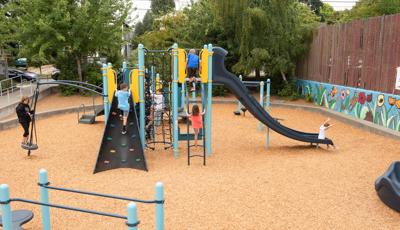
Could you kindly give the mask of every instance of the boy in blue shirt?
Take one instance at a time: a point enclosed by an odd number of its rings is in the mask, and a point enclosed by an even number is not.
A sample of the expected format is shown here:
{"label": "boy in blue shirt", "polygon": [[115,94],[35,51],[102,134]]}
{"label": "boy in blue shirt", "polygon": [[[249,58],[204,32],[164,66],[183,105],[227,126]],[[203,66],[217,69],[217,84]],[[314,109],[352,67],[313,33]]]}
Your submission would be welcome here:
{"label": "boy in blue shirt", "polygon": [[126,134],[127,130],[126,129],[127,120],[129,113],[130,108],[129,101],[130,93],[128,90],[128,85],[124,83],[123,82],[120,86],[120,90],[116,91],[116,93],[115,95],[118,99],[118,109],[120,109],[123,117],[123,123],[122,134]]}
{"label": "boy in blue shirt", "polygon": [[195,89],[193,84],[191,83],[194,81],[196,81],[198,68],[199,68],[199,58],[196,54],[196,52],[194,49],[190,49],[187,60],[187,70],[189,81],[189,82],[192,86],[191,91],[194,91]]}

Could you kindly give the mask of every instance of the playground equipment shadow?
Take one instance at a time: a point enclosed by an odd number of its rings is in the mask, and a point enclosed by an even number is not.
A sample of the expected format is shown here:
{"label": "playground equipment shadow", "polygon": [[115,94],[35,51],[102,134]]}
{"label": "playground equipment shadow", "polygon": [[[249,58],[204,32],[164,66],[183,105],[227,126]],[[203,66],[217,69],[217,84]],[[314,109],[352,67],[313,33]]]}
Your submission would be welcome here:
{"label": "playground equipment shadow", "polygon": [[[175,160],[170,150],[164,151],[162,147],[155,151],[145,151],[149,172],[131,169],[118,169],[92,174],[105,124],[79,125],[76,121],[76,114],[69,114],[38,121],[39,149],[29,159],[19,145],[22,129],[18,127],[0,132],[1,147],[0,152],[0,183],[9,183],[11,196],[37,200],[39,196],[37,184],[37,171],[41,168],[47,168],[52,185],[117,195],[152,199],[154,183],[161,180],[165,186],[165,219],[166,229],[332,229],[396,229],[400,224],[399,216],[379,200],[374,188],[374,180],[384,172],[392,161],[398,159],[398,141],[367,132],[332,119],[335,126],[327,132],[327,136],[332,138],[339,149],[331,150],[310,148],[307,144],[292,140],[272,132],[269,150],[264,149],[265,132],[257,132],[258,122],[248,113],[245,117],[232,115],[237,105],[231,104],[213,105],[213,152],[204,168],[201,159],[193,159],[190,167],[186,165],[185,142],[180,143],[180,156]],[[53,229],[122,229],[126,227],[123,221],[67,211],[52,209],[51,213]],[[126,214],[126,202],[95,198],[59,192],[50,192],[50,200],[55,203],[122,214]],[[271,115],[284,119],[282,123],[292,128],[304,131],[315,132],[326,117],[306,111],[272,107]],[[154,229],[154,207],[137,204],[141,229]],[[12,209],[32,209],[36,217],[26,225],[26,229],[40,229],[40,207],[14,203]]]}

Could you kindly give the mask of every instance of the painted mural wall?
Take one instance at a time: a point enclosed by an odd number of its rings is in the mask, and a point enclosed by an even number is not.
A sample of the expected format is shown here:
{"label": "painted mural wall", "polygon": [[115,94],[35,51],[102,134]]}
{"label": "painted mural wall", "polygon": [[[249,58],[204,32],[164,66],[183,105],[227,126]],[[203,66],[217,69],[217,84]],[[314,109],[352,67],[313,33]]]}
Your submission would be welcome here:
{"label": "painted mural wall", "polygon": [[400,95],[395,95],[355,88],[337,85],[329,84],[306,80],[298,80],[298,88],[303,96],[311,96],[315,104],[326,107],[326,108],[352,116],[356,118],[372,122],[381,126],[395,130],[400,132]]}

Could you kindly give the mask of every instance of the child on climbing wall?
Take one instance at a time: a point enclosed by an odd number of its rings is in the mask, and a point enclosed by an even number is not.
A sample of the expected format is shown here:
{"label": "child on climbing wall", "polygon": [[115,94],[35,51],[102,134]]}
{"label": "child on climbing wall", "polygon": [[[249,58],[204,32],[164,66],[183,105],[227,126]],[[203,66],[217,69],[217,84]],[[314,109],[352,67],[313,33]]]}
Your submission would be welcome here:
{"label": "child on climbing wall", "polygon": [[194,80],[194,82],[196,82],[197,74],[199,67],[199,56],[197,56],[195,49],[190,49],[187,60],[187,71],[190,85],[192,85],[191,92],[192,91],[196,90],[195,89],[194,85],[192,84]]}
{"label": "child on climbing wall", "polygon": [[120,86],[120,90],[117,90],[115,95],[118,99],[118,108],[121,112],[122,114],[123,126],[121,134],[126,134],[127,130],[126,128],[127,122],[128,117],[130,108],[129,101],[130,93],[128,90],[128,85],[124,83],[123,82]]}
{"label": "child on climbing wall", "polygon": [[[325,139],[325,131],[334,125],[332,124],[327,123],[330,121],[330,118],[329,118],[320,126],[319,131],[318,139],[323,139],[321,140]],[[318,143],[317,146],[318,147],[319,147]],[[329,148],[329,144],[327,147]]]}
{"label": "child on climbing wall", "polygon": [[32,120],[32,116],[34,111],[30,109],[29,102],[29,98],[25,96],[23,96],[20,101],[20,102],[16,108],[16,111],[19,122],[23,128],[24,130],[22,142],[21,144],[24,145],[26,145],[28,141],[29,131],[30,124]]}
{"label": "child on climbing wall", "polygon": [[146,126],[146,130],[148,130],[154,120],[155,113],[157,116],[161,114],[164,108],[164,97],[162,93],[164,91],[160,88],[156,90],[156,93],[151,95],[152,103],[150,108],[150,112],[149,121],[147,125]]}
{"label": "child on climbing wall", "polygon": [[200,113],[200,111],[199,106],[195,104],[192,108],[192,113],[190,116],[190,118],[191,124],[194,130],[194,135],[195,141],[194,145],[197,146],[198,136],[200,128],[204,127],[203,126],[202,115],[204,114]]}

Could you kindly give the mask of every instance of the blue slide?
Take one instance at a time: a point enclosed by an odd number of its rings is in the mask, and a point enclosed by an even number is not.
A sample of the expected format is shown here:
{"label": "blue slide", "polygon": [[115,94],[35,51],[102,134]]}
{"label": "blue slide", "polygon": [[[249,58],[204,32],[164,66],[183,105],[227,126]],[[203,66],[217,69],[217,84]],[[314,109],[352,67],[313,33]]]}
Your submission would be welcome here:
{"label": "blue slide", "polygon": [[267,113],[255,98],[251,95],[246,87],[235,75],[228,71],[227,71],[224,63],[225,57],[228,52],[222,48],[216,46],[213,50],[214,53],[213,58],[213,82],[222,84],[228,88],[255,118],[276,132],[289,138],[303,142],[315,144],[322,144],[333,145],[333,141],[327,138],[323,139],[318,139],[318,133],[308,133],[295,130],[289,128],[281,124],[275,119]]}

